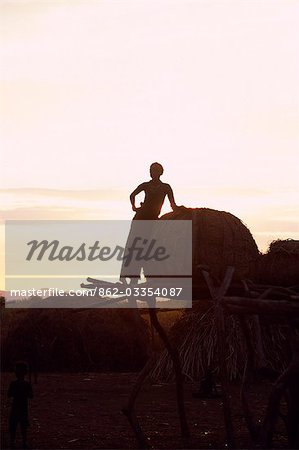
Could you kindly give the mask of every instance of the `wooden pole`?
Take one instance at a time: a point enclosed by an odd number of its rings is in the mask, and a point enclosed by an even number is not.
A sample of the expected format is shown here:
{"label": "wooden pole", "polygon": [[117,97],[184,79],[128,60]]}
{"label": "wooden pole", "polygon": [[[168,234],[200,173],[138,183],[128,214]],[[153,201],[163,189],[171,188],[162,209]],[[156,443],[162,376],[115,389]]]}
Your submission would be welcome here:
{"label": "wooden pole", "polygon": [[227,443],[230,448],[235,448],[235,441],[232,416],[230,400],[228,375],[227,373],[225,345],[226,337],[225,325],[223,308],[221,304],[221,301],[227,290],[231,282],[234,271],[234,267],[228,267],[223,281],[219,289],[215,288],[208,272],[204,270],[202,272],[207,284],[214,303],[215,318],[217,338],[218,356],[220,373],[222,397],[224,420],[227,438]]}
{"label": "wooden pole", "polygon": [[[278,379],[275,384],[270,395],[266,412],[261,431],[260,438],[262,448],[271,448],[272,444],[272,439],[279,412],[280,402],[284,393],[290,386],[298,384],[299,376],[299,340],[298,336],[294,336],[292,341],[293,355],[292,359],[289,365],[282,375]],[[298,434],[296,438],[298,440]]]}
{"label": "wooden pole", "polygon": [[128,402],[126,406],[122,408],[122,412],[127,418],[132,428],[136,438],[138,444],[138,448],[144,449],[149,447],[148,440],[141,427],[135,412],[135,403],[140,392],[141,388],[145,381],[153,365],[154,358],[152,355],[148,360],[146,364],[140,373],[135,384],[134,385],[129,397]]}
{"label": "wooden pole", "polygon": [[264,299],[261,300],[257,299],[238,297],[225,297],[225,299],[222,299],[221,303],[230,310],[238,311],[238,313],[241,313],[241,309],[236,308],[241,307],[245,314],[250,314],[257,315],[255,314],[277,315],[281,316],[284,315],[288,315],[292,316],[299,315],[299,303],[295,301]]}
{"label": "wooden pole", "polygon": [[249,432],[252,440],[255,444],[258,438],[258,426],[254,418],[254,415],[250,407],[249,400],[249,377],[252,372],[254,368],[254,351],[251,339],[250,329],[247,320],[242,316],[238,316],[240,327],[243,333],[246,344],[247,350],[247,360],[245,364],[242,382],[240,394],[243,409],[244,417]]}
{"label": "wooden pole", "polygon": [[155,329],[160,337],[166,348],[172,360],[175,374],[176,390],[177,401],[178,411],[180,421],[181,433],[183,438],[187,438],[190,436],[189,429],[186,417],[184,399],[184,392],[183,379],[180,360],[179,354],[177,349],[170,341],[165,331],[161,325],[157,317],[156,308],[149,308],[149,312],[152,323]]}

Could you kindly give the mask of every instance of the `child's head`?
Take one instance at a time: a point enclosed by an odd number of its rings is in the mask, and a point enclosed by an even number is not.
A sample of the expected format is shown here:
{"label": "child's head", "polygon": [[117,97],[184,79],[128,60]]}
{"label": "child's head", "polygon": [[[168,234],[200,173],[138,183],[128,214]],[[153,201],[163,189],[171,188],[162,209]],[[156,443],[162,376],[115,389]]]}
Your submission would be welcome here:
{"label": "child's head", "polygon": [[16,377],[19,379],[23,379],[28,372],[28,368],[27,363],[23,361],[20,361],[16,363],[15,370]]}
{"label": "child's head", "polygon": [[150,174],[153,180],[154,179],[159,179],[161,175],[162,175],[164,171],[163,167],[160,163],[156,162],[155,162],[151,164],[150,169]]}

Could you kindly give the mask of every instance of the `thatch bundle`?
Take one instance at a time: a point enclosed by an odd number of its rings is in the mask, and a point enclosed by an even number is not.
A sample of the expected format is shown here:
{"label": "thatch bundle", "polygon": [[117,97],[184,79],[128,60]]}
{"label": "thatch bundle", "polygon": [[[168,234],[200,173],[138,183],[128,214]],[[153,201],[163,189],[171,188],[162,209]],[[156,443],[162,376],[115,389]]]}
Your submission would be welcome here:
{"label": "thatch bundle", "polygon": [[299,285],[299,240],[288,239],[286,240],[276,240],[271,243],[266,254],[261,257],[259,280],[262,283],[273,285],[290,287]]}
{"label": "thatch bundle", "polygon": [[[214,310],[210,301],[204,299],[203,303],[193,306],[192,311],[185,313],[171,329],[170,334],[172,341],[178,348],[181,360],[183,375],[188,380],[199,380],[205,374],[208,367],[218,373],[219,369],[217,350],[218,352]],[[226,334],[227,369],[230,379],[241,378],[246,360],[247,350],[245,341],[240,324],[236,316],[226,316]],[[262,338],[267,364],[274,370],[279,371],[286,366],[289,354],[286,350],[288,344],[283,327],[275,324],[262,324]],[[172,362],[166,350],[164,350],[158,360],[151,374],[154,380],[173,381],[174,375]],[[254,329],[254,320],[251,316],[249,320],[251,336],[254,350],[256,337]],[[255,354],[256,368],[258,368],[258,355]]]}
{"label": "thatch bundle", "polygon": [[[256,244],[248,228],[244,225],[240,219],[227,212],[214,210],[206,208],[187,208],[181,207],[175,211],[161,217],[161,220],[192,220],[192,270],[193,284],[198,290],[199,295],[206,286],[201,274],[201,266],[208,266],[212,277],[216,283],[220,283],[224,276],[228,265],[235,267],[234,281],[239,281],[246,278],[254,279],[258,260],[260,255]],[[181,238],[178,235],[172,237],[176,240]]]}

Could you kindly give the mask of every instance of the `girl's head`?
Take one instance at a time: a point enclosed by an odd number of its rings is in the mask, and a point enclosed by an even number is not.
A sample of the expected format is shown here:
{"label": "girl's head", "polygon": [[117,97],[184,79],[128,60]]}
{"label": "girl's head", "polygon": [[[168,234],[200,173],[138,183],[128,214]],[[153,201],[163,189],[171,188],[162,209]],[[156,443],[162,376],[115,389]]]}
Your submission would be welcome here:
{"label": "girl's head", "polygon": [[162,175],[164,171],[163,167],[160,163],[156,162],[155,162],[151,164],[150,169],[150,174],[153,180],[154,179],[159,179],[161,175]]}

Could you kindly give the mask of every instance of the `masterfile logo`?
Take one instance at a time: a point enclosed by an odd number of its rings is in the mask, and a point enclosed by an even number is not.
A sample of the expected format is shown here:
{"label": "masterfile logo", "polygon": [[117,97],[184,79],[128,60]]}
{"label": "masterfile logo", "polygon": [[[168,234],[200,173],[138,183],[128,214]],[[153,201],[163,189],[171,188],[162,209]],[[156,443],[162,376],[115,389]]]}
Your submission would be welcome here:
{"label": "masterfile logo", "polygon": [[[15,292],[21,292],[20,296],[33,290],[57,289],[63,292],[73,291],[80,295],[79,287],[86,286],[86,279],[95,279],[117,284],[120,280],[130,283],[133,278],[135,283],[152,281],[159,278],[159,286],[150,287],[157,293],[164,287],[164,292],[171,288],[173,278],[173,289],[180,289],[179,279],[183,279],[183,286],[190,286],[192,274],[192,221],[164,221],[154,220],[151,221],[6,221],[6,289]],[[120,295],[124,294],[119,289]]]}

